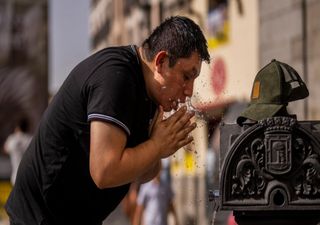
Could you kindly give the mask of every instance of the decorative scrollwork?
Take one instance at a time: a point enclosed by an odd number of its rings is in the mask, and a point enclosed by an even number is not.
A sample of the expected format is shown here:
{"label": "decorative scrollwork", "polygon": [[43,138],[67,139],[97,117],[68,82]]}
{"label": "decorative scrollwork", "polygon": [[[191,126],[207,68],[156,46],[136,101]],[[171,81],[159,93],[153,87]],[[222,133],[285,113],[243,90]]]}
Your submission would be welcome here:
{"label": "decorative scrollwork", "polygon": [[299,176],[298,182],[296,182],[295,187],[295,194],[299,196],[300,197],[307,197],[311,198],[320,197],[320,170],[319,155],[314,153],[313,154],[312,147],[308,145],[308,150],[305,158],[303,161],[302,165],[302,169],[303,173]]}
{"label": "decorative scrollwork", "polygon": [[[263,197],[264,191],[268,182],[275,179],[274,175],[278,175],[286,173],[291,170],[291,137],[289,134],[296,124],[296,119],[285,117],[272,117],[258,122],[260,127],[263,127],[264,135],[261,136],[254,139],[250,142],[246,142],[246,148],[244,145],[244,150],[236,167],[235,173],[232,177],[231,195],[236,198],[244,198],[249,197],[259,198]],[[280,131],[281,135],[277,135]]]}
{"label": "decorative scrollwork", "polygon": [[297,122],[297,120],[293,118],[287,117],[270,117],[272,118],[267,118],[258,122],[259,125],[266,128],[266,131],[279,130],[283,130],[292,131],[292,129],[296,126]]}
{"label": "decorative scrollwork", "polygon": [[251,147],[249,152],[248,146],[245,150],[246,154],[242,156],[240,161],[238,162],[236,170],[236,175],[232,179],[233,182],[232,187],[232,195],[240,197],[261,197],[262,194],[265,187],[265,181],[261,173],[261,169],[264,164],[264,147],[262,139],[257,139],[252,142]]}
{"label": "decorative scrollwork", "polygon": [[[273,200],[272,190],[278,187],[284,197],[285,203],[283,207],[290,209],[296,209],[302,206],[315,207],[320,210],[320,142],[319,138],[320,128],[315,128],[312,126],[313,122],[300,122],[298,123],[296,119],[288,117],[274,117],[263,120],[242,130],[243,133],[237,136],[231,143],[222,168],[222,207],[229,209],[242,209],[245,207],[265,206],[268,210],[272,206],[280,207]],[[230,132],[233,136],[237,132]]]}
{"label": "decorative scrollwork", "polygon": [[243,165],[243,167],[239,173],[239,175],[233,177],[232,193],[230,193],[234,196],[243,197],[243,198],[248,197],[261,197],[265,188],[265,182],[262,176],[260,176],[258,172],[254,168],[252,164],[245,164],[247,165]]}

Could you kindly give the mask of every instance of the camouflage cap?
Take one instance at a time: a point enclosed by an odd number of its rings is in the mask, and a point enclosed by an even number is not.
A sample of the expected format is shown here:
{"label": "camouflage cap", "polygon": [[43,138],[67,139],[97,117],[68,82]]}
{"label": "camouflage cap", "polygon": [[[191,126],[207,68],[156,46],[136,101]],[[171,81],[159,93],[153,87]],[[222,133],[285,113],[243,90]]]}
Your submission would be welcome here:
{"label": "camouflage cap", "polygon": [[237,120],[237,123],[241,125],[246,119],[249,119],[257,121],[265,118],[274,116],[278,112],[282,109],[287,106],[288,102],[294,101],[305,98],[309,95],[308,89],[297,72],[297,71],[287,64],[278,61],[274,59],[259,71],[256,76],[253,85],[251,95],[251,100],[248,106],[240,115]]}

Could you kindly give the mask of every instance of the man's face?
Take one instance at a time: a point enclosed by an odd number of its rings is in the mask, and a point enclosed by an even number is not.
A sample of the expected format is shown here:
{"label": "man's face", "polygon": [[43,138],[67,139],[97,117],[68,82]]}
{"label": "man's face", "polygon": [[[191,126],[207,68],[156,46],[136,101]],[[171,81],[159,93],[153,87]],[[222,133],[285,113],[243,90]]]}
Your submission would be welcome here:
{"label": "man's face", "polygon": [[182,58],[178,59],[176,63],[173,67],[169,67],[169,63],[168,56],[163,62],[160,74],[162,79],[160,79],[161,87],[160,93],[158,97],[159,104],[163,106],[164,111],[171,111],[172,109],[176,110],[179,103],[184,103],[187,97],[191,97],[193,93],[193,87],[195,79],[197,78],[200,72],[201,68],[201,60],[199,55],[197,52],[193,52],[189,58]]}

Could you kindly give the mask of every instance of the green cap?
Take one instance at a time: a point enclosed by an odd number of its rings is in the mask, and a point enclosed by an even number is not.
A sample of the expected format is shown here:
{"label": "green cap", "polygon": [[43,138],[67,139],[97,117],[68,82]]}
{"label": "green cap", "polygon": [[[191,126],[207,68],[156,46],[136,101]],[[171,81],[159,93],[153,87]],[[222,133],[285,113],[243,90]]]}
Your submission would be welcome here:
{"label": "green cap", "polygon": [[288,102],[294,101],[305,98],[309,95],[308,89],[297,72],[297,71],[287,64],[278,61],[274,59],[259,71],[256,76],[253,85],[251,95],[251,99],[250,103],[246,109],[241,113],[236,122],[241,125],[246,119],[249,119],[257,121],[265,118],[274,116],[279,111],[287,106]]}

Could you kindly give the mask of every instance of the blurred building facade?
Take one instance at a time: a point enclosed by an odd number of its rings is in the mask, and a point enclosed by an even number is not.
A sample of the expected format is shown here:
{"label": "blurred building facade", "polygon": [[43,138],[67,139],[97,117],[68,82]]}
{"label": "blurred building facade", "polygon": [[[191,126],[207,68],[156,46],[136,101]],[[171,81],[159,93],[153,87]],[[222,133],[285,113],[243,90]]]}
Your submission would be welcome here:
{"label": "blurred building facade", "polygon": [[0,146],[2,146],[3,141],[12,130],[15,124],[20,117],[27,117],[31,125],[31,132],[34,131],[46,106],[48,101],[47,74],[47,0],[0,0],[0,66],[0,109],[1,107],[0,120],[1,125],[0,132]]}
{"label": "blurred building facade", "polygon": [[259,62],[261,66],[269,62],[272,57],[287,63],[297,70],[301,77],[306,83],[310,93],[309,97],[302,101],[293,102],[288,105],[291,112],[297,112],[299,119],[320,120],[320,109],[319,100],[320,92],[319,88],[320,82],[320,15],[317,10],[320,10],[320,1],[314,0],[290,0],[280,1],[273,0],[269,1],[259,1],[260,38],[259,45]]}
{"label": "blurred building facade", "polygon": [[319,88],[320,84],[320,14],[316,13],[320,10],[320,0],[267,0],[165,0],[92,0],[90,23],[93,52],[107,46],[133,44],[139,45],[155,26],[171,15],[184,15],[190,17],[200,25],[208,40],[212,61],[210,65],[204,64],[200,75],[195,84],[193,103],[202,112],[202,116],[196,118],[199,127],[194,131],[195,143],[191,146],[193,153],[181,151],[172,159],[173,171],[173,179],[180,181],[175,183],[177,192],[178,214],[183,224],[208,224],[211,219],[206,194],[207,188],[205,180],[208,154],[209,150],[217,153],[219,149],[219,133],[216,129],[223,116],[234,103],[239,102],[247,103],[250,99],[251,89],[255,75],[260,69],[274,58],[289,64],[296,69],[309,88],[310,96],[306,99],[291,103],[288,108],[292,113],[297,114],[299,120],[320,120]]}
{"label": "blurred building facade", "polygon": [[26,118],[30,125],[30,133],[34,132],[47,105],[48,100],[47,69],[47,0],[0,0],[0,125],[0,217],[0,224],[7,224],[7,215],[3,207],[11,189],[10,179],[11,171],[11,165],[8,156],[2,153],[2,148],[4,143],[9,134],[12,133],[20,118]]}

